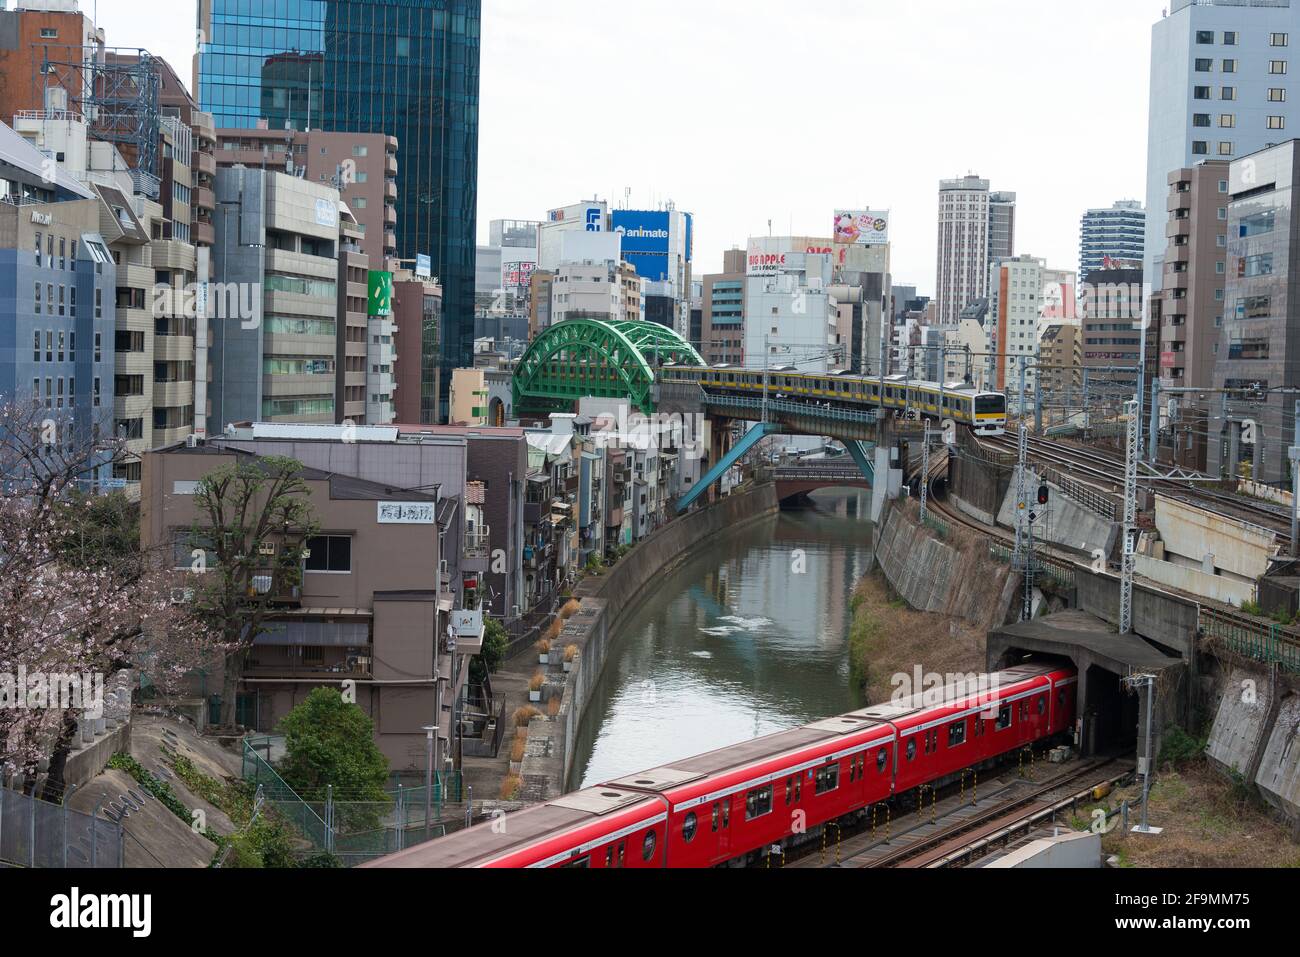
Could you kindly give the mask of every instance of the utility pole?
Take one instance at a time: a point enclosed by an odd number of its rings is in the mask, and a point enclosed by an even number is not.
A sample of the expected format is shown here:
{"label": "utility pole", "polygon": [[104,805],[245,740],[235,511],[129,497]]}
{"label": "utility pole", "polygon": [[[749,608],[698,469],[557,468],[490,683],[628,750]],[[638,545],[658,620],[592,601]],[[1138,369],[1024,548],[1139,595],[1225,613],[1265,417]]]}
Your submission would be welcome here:
{"label": "utility pole", "polygon": [[1022,572],[1024,589],[1022,609],[1022,621],[1032,620],[1033,614],[1034,575],[1033,560],[1033,530],[1029,515],[1028,463],[1029,431],[1028,423],[1022,419],[1020,427],[1019,455],[1017,473],[1016,506],[1016,540],[1014,566]]}
{"label": "utility pole", "polygon": [[1151,386],[1151,414],[1148,439],[1148,460],[1152,465],[1156,464],[1158,456],[1159,410],[1160,380],[1154,377]]}
{"label": "utility pole", "polygon": [[1289,450],[1292,472],[1293,496],[1291,523],[1291,554],[1293,558],[1300,557],[1300,401],[1296,401],[1295,410],[1295,422],[1293,436],[1293,445]]}
{"label": "utility pole", "polygon": [[1149,811],[1151,783],[1155,762],[1152,753],[1152,732],[1156,676],[1151,674],[1130,675],[1124,679],[1125,684],[1134,691],[1144,688],[1146,692],[1145,710],[1146,714],[1145,745],[1145,756],[1142,764],[1143,784],[1142,823],[1132,830],[1135,834],[1159,835],[1163,829],[1149,826]]}
{"label": "utility pole", "polygon": [[769,360],[770,349],[769,342],[769,334],[764,334],[764,370],[763,385],[762,408],[762,421],[765,425],[768,421]]}
{"label": "utility pole", "polygon": [[923,524],[927,519],[928,495],[928,481],[930,466],[930,437],[929,420],[926,418],[924,430],[920,501],[920,517]]}
{"label": "utility pole", "polygon": [[1141,406],[1136,400],[1126,403],[1128,415],[1128,430],[1126,460],[1125,503],[1119,633],[1124,636],[1132,633],[1132,599],[1136,560],[1137,487]]}

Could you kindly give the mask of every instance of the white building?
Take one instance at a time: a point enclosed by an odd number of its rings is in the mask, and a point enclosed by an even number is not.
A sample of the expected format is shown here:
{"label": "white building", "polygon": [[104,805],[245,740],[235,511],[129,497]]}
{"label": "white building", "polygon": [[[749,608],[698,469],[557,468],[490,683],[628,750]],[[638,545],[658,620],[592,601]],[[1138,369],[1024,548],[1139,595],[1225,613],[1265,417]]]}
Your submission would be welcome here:
{"label": "white building", "polygon": [[1106,260],[1142,263],[1144,254],[1147,214],[1141,203],[1133,200],[1118,201],[1109,208],[1088,209],[1081,218],[1079,276],[1086,276],[1091,272],[1102,269]]}
{"label": "white building", "polygon": [[[1300,45],[1300,6],[1285,0],[1245,3],[1241,0],[1172,0],[1169,12],[1152,29],[1146,207],[1149,211],[1166,210],[1169,191],[1168,175],[1208,158],[1234,159],[1294,137],[1300,126],[1296,103],[1288,93],[1293,38]],[[1147,217],[1143,275],[1152,292],[1163,288],[1167,217],[1153,213]]]}
{"label": "white building", "polygon": [[792,366],[803,371],[821,372],[846,367],[852,344],[841,340],[838,304],[830,292],[833,276],[832,255],[829,248],[825,254],[805,252],[811,244],[805,237],[764,237],[750,240],[745,299],[745,359],[747,367],[756,369]]}
{"label": "white building", "polygon": [[959,320],[962,309],[973,300],[985,298],[989,274],[990,214],[989,181],[971,175],[960,179],[944,180],[940,182],[938,222],[936,288],[937,322],[942,325],[953,325]]}
{"label": "white building", "polygon": [[552,210],[548,213],[547,218],[538,228],[538,245],[537,268],[552,271],[566,260],[562,244],[565,236],[575,233],[604,233],[609,231],[608,225],[609,215],[608,205],[605,201],[594,200]]}

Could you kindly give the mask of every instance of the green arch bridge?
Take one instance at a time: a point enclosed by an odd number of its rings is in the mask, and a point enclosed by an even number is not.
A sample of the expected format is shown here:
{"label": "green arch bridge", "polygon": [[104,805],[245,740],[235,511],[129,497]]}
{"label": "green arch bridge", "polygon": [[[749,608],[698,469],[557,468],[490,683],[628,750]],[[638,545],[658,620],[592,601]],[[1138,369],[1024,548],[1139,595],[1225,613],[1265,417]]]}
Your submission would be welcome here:
{"label": "green arch bridge", "polygon": [[533,342],[520,361],[513,379],[513,403],[516,410],[541,413],[561,410],[586,397],[627,399],[644,414],[654,413],[653,387],[657,368],[667,363],[701,367],[707,365],[698,352],[672,330],[656,323],[641,321],[613,321],[591,318],[573,318],[551,326]]}

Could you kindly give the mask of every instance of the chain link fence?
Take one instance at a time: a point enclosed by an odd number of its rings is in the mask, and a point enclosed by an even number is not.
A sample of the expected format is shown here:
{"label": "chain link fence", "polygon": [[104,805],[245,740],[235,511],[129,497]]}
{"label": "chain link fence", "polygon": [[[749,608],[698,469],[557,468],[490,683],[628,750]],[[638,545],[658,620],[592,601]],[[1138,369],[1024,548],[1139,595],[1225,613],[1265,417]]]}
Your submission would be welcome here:
{"label": "chain link fence", "polygon": [[39,868],[117,868],[123,866],[124,848],[124,832],[121,825],[59,805],[52,804],[10,789],[0,788],[0,862],[16,866]]}

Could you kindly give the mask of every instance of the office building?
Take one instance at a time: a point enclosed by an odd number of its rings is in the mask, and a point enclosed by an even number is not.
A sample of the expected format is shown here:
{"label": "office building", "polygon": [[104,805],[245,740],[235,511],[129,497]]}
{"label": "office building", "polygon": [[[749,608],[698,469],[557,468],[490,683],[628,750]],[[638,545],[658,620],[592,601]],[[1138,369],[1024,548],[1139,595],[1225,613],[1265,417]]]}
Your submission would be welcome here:
{"label": "office building", "polygon": [[1300,163],[1300,141],[1293,140],[1233,161],[1229,171],[1229,203],[1227,215],[1226,306],[1215,359],[1213,386],[1229,391],[1225,422],[1222,408],[1213,410],[1208,466],[1211,475],[1248,476],[1265,483],[1287,483],[1291,472],[1286,450],[1297,443],[1294,433],[1295,395],[1279,392],[1300,387],[1300,307],[1290,285],[1300,251],[1292,209]]}
{"label": "office building", "polygon": [[989,193],[989,222],[988,255],[989,263],[1001,258],[1008,258],[1015,256],[1016,192],[999,191]]}
{"label": "office building", "polygon": [[1136,394],[1143,325],[1143,274],[1141,269],[1117,268],[1093,271],[1083,277],[1082,316],[1084,367],[1089,370],[1090,381],[1100,384],[1096,395],[1106,392],[1119,403]]}
{"label": "office building", "polygon": [[445,294],[441,384],[444,406],[452,369],[472,363],[477,192],[480,0],[339,0],[252,5],[246,0],[199,0],[198,26],[204,41],[196,57],[194,89],[219,128],[256,129],[262,120],[270,130],[322,129],[338,133],[374,133],[396,138],[404,153],[397,180],[396,225],[384,229],[385,246],[391,232],[398,259],[428,255]]}
{"label": "office building", "polygon": [[1289,97],[1293,40],[1300,44],[1300,5],[1287,0],[1244,3],[1240,0],[1172,0],[1167,13],[1152,28],[1146,204],[1149,211],[1144,248],[1144,274],[1153,291],[1160,291],[1165,279],[1166,219],[1156,211],[1165,209],[1169,174],[1209,158],[1231,160],[1294,137],[1300,118],[1296,111],[1297,98]]}
{"label": "office building", "polygon": [[710,365],[723,363],[737,365],[744,365],[744,348],[746,257],[745,249],[732,249],[724,252],[723,273],[705,275],[701,278],[702,324],[700,353]]}
{"label": "office building", "polygon": [[[62,429],[70,427],[84,440],[111,432],[114,406],[115,290],[118,270],[100,234],[101,202],[98,195],[61,169],[48,167],[45,157],[4,123],[0,123],[0,392],[1,402],[40,402]],[[91,476],[99,482],[111,478],[105,466]]]}
{"label": "office building", "polygon": [[396,327],[394,339],[397,357],[395,380],[395,420],[406,424],[432,425],[438,423],[441,367],[439,359],[439,337],[442,309],[442,289],[430,279],[425,279],[408,272],[401,272],[394,276],[393,291],[393,321]]}

